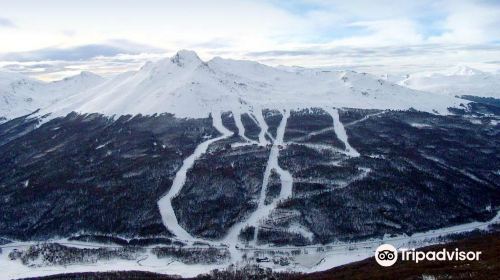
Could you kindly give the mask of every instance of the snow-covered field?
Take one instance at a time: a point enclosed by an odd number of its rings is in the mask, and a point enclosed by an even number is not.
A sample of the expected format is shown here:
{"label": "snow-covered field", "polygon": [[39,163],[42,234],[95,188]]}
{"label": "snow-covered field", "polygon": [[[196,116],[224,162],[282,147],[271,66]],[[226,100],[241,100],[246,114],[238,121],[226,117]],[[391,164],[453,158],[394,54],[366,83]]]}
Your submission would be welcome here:
{"label": "snow-covered field", "polygon": [[[311,272],[320,271],[367,258],[372,257],[376,248],[381,244],[388,243],[393,245],[397,248],[416,248],[439,243],[449,234],[464,233],[476,230],[487,230],[490,225],[500,222],[500,211],[492,220],[485,222],[475,222],[418,233],[409,236],[403,235],[350,243],[336,243],[318,246],[292,247],[274,247],[266,246],[238,249],[239,253],[249,256],[267,256],[272,259],[271,254],[277,256],[291,256],[292,264],[287,266],[276,265],[272,262],[260,263],[261,266],[270,267],[277,271],[292,271]],[[12,279],[75,272],[120,271],[133,270],[139,270],[190,277],[209,272],[214,269],[222,269],[228,266],[232,261],[226,264],[216,265],[204,265],[200,264],[188,265],[168,258],[160,259],[148,251],[135,260],[113,260],[84,265],[54,266],[31,267],[25,266],[19,261],[11,261],[8,256],[13,249],[22,249],[37,243],[34,242],[14,242],[1,247],[4,251],[0,255],[0,279]],[[82,248],[112,247],[116,246],[93,243],[86,243],[64,240],[51,240],[47,242],[56,242],[68,246]],[[237,260],[236,265],[242,265],[256,263],[253,257],[246,260]],[[300,254],[292,256],[291,252],[300,250]]]}

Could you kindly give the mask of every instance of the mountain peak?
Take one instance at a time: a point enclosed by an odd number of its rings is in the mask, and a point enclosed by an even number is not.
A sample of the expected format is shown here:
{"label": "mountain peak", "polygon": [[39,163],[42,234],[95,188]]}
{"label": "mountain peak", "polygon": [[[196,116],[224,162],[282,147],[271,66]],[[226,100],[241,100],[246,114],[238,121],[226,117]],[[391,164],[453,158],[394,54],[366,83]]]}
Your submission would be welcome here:
{"label": "mountain peak", "polygon": [[202,61],[199,57],[196,52],[189,50],[179,50],[171,59],[171,61],[179,66],[183,66],[189,64],[198,64],[202,63]]}

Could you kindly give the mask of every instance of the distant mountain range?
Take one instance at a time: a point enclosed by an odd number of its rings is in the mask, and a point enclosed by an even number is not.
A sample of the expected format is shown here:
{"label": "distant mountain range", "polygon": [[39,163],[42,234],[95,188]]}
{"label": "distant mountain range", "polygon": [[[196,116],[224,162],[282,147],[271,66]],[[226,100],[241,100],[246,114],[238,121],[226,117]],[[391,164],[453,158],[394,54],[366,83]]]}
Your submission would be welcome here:
{"label": "distant mountain range", "polygon": [[[350,71],[328,71],[316,69],[272,67],[254,62],[215,58],[207,62],[201,61],[195,52],[182,50],[171,58],[145,64],[141,69],[124,73],[107,80],[88,72],[56,82],[44,83],[19,74],[9,73],[0,73],[0,117],[11,119],[42,108],[41,114],[52,114],[52,116],[63,116],[72,111],[81,112],[98,112],[110,115],[135,114],[150,114],[168,112],[180,117],[205,117],[213,110],[235,109],[247,111],[249,107],[262,108],[304,108],[327,105],[338,107],[373,109],[414,109],[430,112],[447,113],[447,107],[455,107],[468,102],[453,97],[467,92],[461,90],[446,96],[408,89],[408,87],[442,93],[431,85],[439,78],[419,78],[411,76],[397,85],[369,74]],[[453,84],[446,82],[444,87],[451,92]],[[485,80],[499,82],[492,77]],[[479,92],[482,97],[489,92]]]}
{"label": "distant mountain range", "polygon": [[474,96],[500,98],[500,75],[485,72],[466,66],[458,66],[439,72],[424,72],[412,74],[398,82],[400,85],[414,89],[436,93],[451,96],[460,96],[467,95]]}
{"label": "distant mountain range", "polygon": [[37,80],[21,74],[10,72],[0,72],[0,121],[14,118],[29,114],[36,110],[46,107],[58,101],[72,96],[102,83],[105,79],[97,75],[90,72],[82,72],[78,75],[66,78],[62,80],[48,83]]}

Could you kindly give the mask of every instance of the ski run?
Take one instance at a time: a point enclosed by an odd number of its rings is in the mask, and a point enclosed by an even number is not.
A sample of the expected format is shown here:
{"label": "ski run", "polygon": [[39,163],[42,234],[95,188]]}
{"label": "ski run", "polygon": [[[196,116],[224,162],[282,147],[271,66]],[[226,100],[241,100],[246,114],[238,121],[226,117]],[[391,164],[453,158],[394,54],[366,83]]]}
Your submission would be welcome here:
{"label": "ski run", "polygon": [[223,126],[220,112],[212,112],[213,125],[222,135],[218,137],[208,140],[200,144],[191,155],[184,160],[182,166],[176,174],[171,187],[167,194],[160,199],[158,203],[163,222],[168,229],[181,240],[186,241],[192,241],[194,238],[180,226],[174,210],[172,206],[172,199],[178,195],[185,183],[188,170],[193,166],[195,161],[206,152],[210,144],[231,136],[232,132],[227,129]]}
{"label": "ski run", "polygon": [[[176,174],[171,189],[159,200],[158,204],[164,225],[180,240],[192,244],[197,241],[215,245],[224,245],[228,247],[234,262],[240,261],[242,256],[240,248],[244,246],[238,239],[242,230],[247,227],[255,228],[253,239],[249,245],[257,248],[257,240],[260,224],[271,215],[273,210],[277,207],[278,203],[292,196],[293,178],[289,172],[280,167],[278,161],[280,150],[288,144],[284,141],[287,122],[290,115],[290,109],[283,109],[279,111],[282,116],[275,139],[271,138],[271,147],[263,178],[262,184],[257,203],[258,203],[256,210],[243,220],[232,226],[224,238],[219,242],[197,238],[188,233],[179,223],[172,205],[172,201],[181,191],[186,181],[186,177],[189,170],[194,165],[195,161],[203,155],[211,144],[234,135],[222,123],[221,111],[212,112],[213,126],[223,135],[207,140],[200,144],[191,155],[184,160],[182,166]],[[264,146],[269,143],[266,139],[266,135],[270,135],[266,122],[261,111],[252,113],[248,112],[254,122],[260,127],[259,142],[250,139],[245,136],[245,128],[241,120],[241,111],[233,110],[232,112],[238,135],[244,142],[235,144],[231,147],[256,144]],[[345,144],[345,150],[341,151],[349,157],[359,157],[359,152],[349,144],[347,134],[343,125],[339,118],[338,109],[325,107],[324,110],[333,118],[332,127],[326,129],[334,131],[339,140]],[[270,203],[266,205],[265,200],[271,174],[274,170],[278,174],[281,184],[281,189],[278,197]],[[370,170],[364,170],[360,178],[366,175]],[[347,182],[341,187],[345,187],[351,182]],[[301,233],[306,234],[305,230]]]}

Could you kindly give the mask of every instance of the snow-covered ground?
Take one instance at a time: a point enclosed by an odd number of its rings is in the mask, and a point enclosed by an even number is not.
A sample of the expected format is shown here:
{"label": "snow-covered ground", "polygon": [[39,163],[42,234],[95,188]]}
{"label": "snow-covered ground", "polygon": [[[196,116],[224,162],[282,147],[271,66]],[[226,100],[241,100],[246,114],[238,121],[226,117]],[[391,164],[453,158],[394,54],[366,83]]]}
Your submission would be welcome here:
{"label": "snow-covered ground", "polygon": [[107,80],[88,72],[56,82],[46,83],[13,72],[0,72],[0,117],[10,119],[42,109],[39,115],[51,114],[51,118],[65,115],[72,111],[87,113],[102,113],[108,115],[172,113],[180,117],[207,117],[211,111],[226,111],[245,112],[260,108],[281,109],[292,109],[327,106],[372,109],[415,109],[434,113],[447,114],[447,107],[456,107],[469,102],[454,97],[462,95],[486,96],[499,98],[500,75],[484,72],[464,66],[459,66],[445,71],[415,73],[399,77],[378,77],[368,74],[345,70],[306,69],[292,70],[281,67],[271,67],[255,62],[216,58],[206,62],[202,61],[195,52],[183,50],[171,58],[147,63],[139,70],[126,72]]}
{"label": "snow-covered ground", "polygon": [[305,69],[295,72],[272,67],[254,62],[215,58],[207,62],[202,61],[195,52],[182,50],[172,58],[148,63],[138,70],[121,74],[97,86],[80,92],[44,108],[38,115],[52,114],[48,119],[59,116],[63,116],[72,111],[87,113],[102,113],[108,115],[141,114],[146,115],[168,112],[180,117],[207,117],[211,111],[236,111],[245,112],[260,108],[279,109],[288,109],[330,106],[337,107],[391,109],[415,109],[430,112],[448,114],[447,107],[457,107],[466,101],[448,96],[414,90],[400,86],[368,74],[351,71],[326,71],[318,69]]}
{"label": "snow-covered ground", "polygon": [[[62,273],[83,272],[125,271],[133,270],[148,271],[172,275],[181,275],[185,277],[193,277],[200,274],[208,272],[214,269],[222,269],[228,265],[213,265],[193,264],[189,265],[167,258],[161,260],[149,251],[143,254],[136,260],[120,260],[116,259],[107,261],[100,261],[96,263],[61,266],[53,266],[31,267],[25,266],[19,261],[11,261],[7,255],[15,248],[11,247],[5,249],[0,256],[0,279],[14,279],[32,277],[37,277]],[[16,248],[22,248],[25,246],[19,246]]]}
{"label": "snow-covered ground", "polygon": [[[277,255],[292,256],[291,252],[300,250],[301,254],[293,256],[291,265],[286,266],[276,265],[271,262],[267,263],[260,263],[260,265],[270,267],[277,271],[294,271],[309,272],[320,271],[367,258],[372,257],[376,248],[381,244],[388,243],[393,245],[397,248],[416,248],[439,243],[450,234],[463,233],[478,229],[485,230],[491,225],[500,222],[500,210],[492,220],[485,222],[475,222],[418,233],[411,236],[402,235],[380,239],[372,239],[360,242],[346,243],[336,243],[318,246],[294,247],[275,247],[265,246],[243,249],[239,249],[241,254],[265,256]],[[0,255],[0,279],[12,279],[75,272],[109,271],[139,270],[190,277],[216,269],[223,269],[231,263],[217,265],[187,265],[169,258],[159,259],[151,253],[147,251],[135,260],[113,260],[84,265],[28,267],[17,261],[10,260],[8,256],[12,250],[25,248],[36,243],[32,242],[16,242],[1,246],[4,251]],[[116,246],[92,243],[75,242],[64,240],[52,240],[49,242],[57,242],[69,246],[81,248],[112,247]],[[251,258],[245,262],[241,261],[237,265],[243,265],[256,262]]]}
{"label": "snow-covered ground", "polygon": [[339,140],[343,142],[346,148],[346,151],[349,156],[354,157],[358,157],[360,156],[359,152],[354,149],[349,143],[348,141],[348,137],[346,132],[344,126],[340,120],[339,117],[338,109],[332,109],[328,107],[325,110],[332,116],[334,124],[334,130]]}

